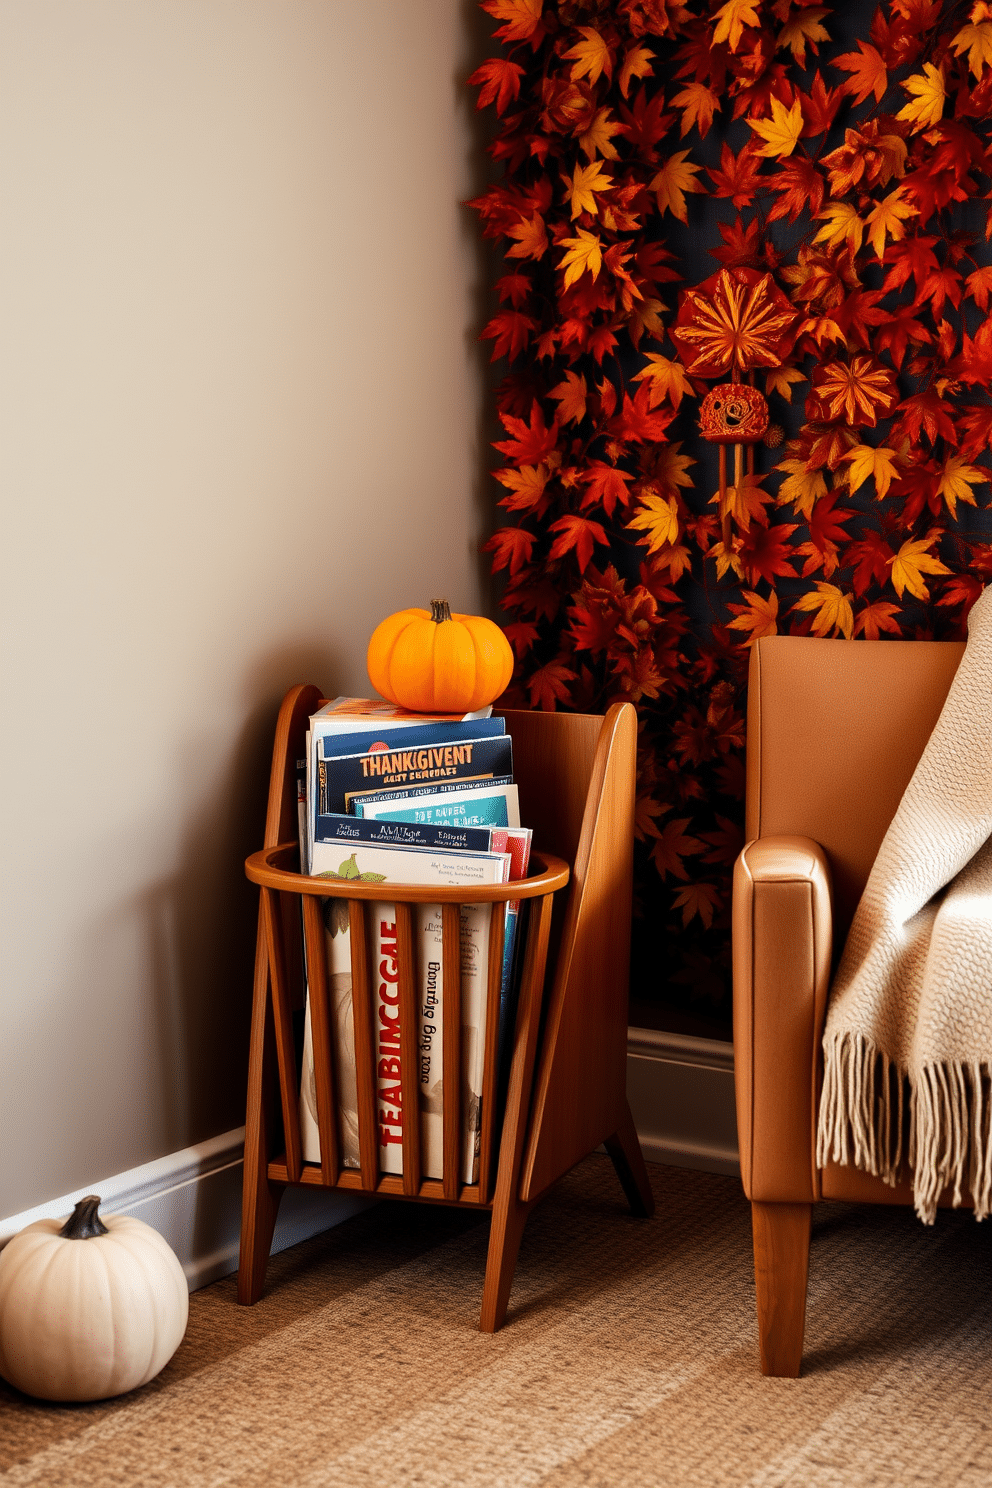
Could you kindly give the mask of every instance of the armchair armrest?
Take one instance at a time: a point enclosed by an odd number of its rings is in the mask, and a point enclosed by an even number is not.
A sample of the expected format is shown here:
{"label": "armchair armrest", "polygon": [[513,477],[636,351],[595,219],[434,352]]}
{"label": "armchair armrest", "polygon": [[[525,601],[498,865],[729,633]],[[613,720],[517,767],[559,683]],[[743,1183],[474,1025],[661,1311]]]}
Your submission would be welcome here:
{"label": "armchair armrest", "polygon": [[806,1203],[820,1198],[820,1176],[815,1163],[815,1130],[822,1032],[831,967],[832,921],[830,868],[822,848],[811,839],[798,836],[767,836],[747,843],[735,865],[733,901],[734,1054],[738,1133],[742,1179],[749,1200],[767,1203]]}

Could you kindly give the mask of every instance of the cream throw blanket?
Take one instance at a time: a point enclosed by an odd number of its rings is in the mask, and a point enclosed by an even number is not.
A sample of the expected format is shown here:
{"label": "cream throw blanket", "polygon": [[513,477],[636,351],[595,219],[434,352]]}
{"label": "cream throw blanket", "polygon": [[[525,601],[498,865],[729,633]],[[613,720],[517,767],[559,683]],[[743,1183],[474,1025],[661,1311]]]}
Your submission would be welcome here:
{"label": "cream throw blanket", "polygon": [[940,1192],[950,1184],[956,1205],[969,1190],[978,1220],[986,1217],[992,1204],[992,1134],[990,1128],[992,1053],[992,586],[981,595],[970,613],[966,648],[937,723],[883,841],[858,907],[830,994],[824,1037],[825,1072],[819,1112],[817,1161],[854,1165],[895,1185],[907,1165],[913,1170],[914,1203],[922,1221],[933,1224]]}

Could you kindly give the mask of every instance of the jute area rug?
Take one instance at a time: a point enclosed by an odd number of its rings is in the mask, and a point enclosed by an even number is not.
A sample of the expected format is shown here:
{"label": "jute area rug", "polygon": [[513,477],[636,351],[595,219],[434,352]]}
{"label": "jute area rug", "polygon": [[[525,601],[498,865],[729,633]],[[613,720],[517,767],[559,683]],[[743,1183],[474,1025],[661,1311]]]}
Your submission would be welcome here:
{"label": "jute area rug", "polygon": [[266,1296],[253,1310],[236,1307],[232,1277],[193,1296],[188,1335],[171,1365],[145,1389],[113,1402],[75,1407],[42,1406],[0,1387],[0,1464],[7,1485],[138,1485],[372,1488],[526,1488],[610,1488],[619,1485],[791,1488],[795,1485],[992,1485],[992,1294],[988,1285],[992,1224],[976,1225],[970,1214],[941,1212],[934,1230],[925,1229],[908,1210],[831,1205],[815,1210],[804,1376],[797,1381],[763,1380],[758,1373],[749,1212],[736,1179],[660,1166],[651,1169],[659,1210],[652,1222],[629,1218],[607,1158],[591,1157],[532,1213],[525,1235],[506,1328],[492,1338],[476,1331],[489,1222],[438,1208],[383,1203],[271,1262]]}

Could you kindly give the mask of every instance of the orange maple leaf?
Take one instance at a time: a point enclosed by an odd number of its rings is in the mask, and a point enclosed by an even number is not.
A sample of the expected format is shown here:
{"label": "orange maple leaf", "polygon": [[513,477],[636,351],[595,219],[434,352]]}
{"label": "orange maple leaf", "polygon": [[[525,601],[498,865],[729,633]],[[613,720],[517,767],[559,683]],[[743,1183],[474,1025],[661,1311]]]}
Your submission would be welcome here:
{"label": "orange maple leaf", "polygon": [[669,209],[680,222],[687,223],[688,219],[685,193],[703,193],[706,187],[694,178],[702,168],[688,160],[689,150],[677,152],[665,161],[650,183],[648,189],[656,192],[658,209],[660,215]]}
{"label": "orange maple leaf", "polygon": [[933,533],[926,538],[919,540],[906,540],[890,561],[892,583],[900,600],[906,590],[915,597],[922,600],[929,599],[929,591],[922,577],[924,573],[935,575],[951,573],[949,569],[929,551],[939,534]]}
{"label": "orange maple leaf", "polygon": [[818,54],[817,42],[831,40],[829,34],[820,23],[824,17],[830,13],[826,7],[808,7],[800,10],[789,19],[777,38],[777,48],[782,49],[788,46],[797,62],[805,68],[806,62],[806,46],[808,42],[814,55]]}
{"label": "orange maple leaf", "polygon": [[562,238],[561,243],[567,250],[558,267],[565,269],[564,286],[566,290],[580,279],[587,270],[595,282],[602,267],[602,245],[598,236],[580,227],[575,238]]}
{"label": "orange maple leaf", "polygon": [[588,391],[585,377],[566,370],[564,380],[551,389],[549,396],[559,402],[559,416],[563,422],[581,422],[586,414]]}
{"label": "orange maple leaf", "polygon": [[513,494],[502,498],[499,504],[510,510],[528,510],[541,505],[548,477],[547,465],[542,464],[537,466],[525,465],[519,468],[507,467],[493,472],[496,479]]}
{"label": "orange maple leaf", "polygon": [[618,160],[618,153],[612,142],[612,137],[621,132],[621,125],[611,122],[610,110],[604,107],[598,109],[588,127],[579,137],[579,144],[589,161],[593,161],[598,153],[605,159]]}
{"label": "orange maple leaf", "polygon": [[618,501],[625,506],[630,498],[628,483],[634,478],[624,471],[606,464],[599,460],[592,460],[582,473],[581,479],[586,483],[588,489],[581,505],[587,506],[599,501],[603,506],[607,516],[611,516]]}
{"label": "orange maple leaf", "polygon": [[567,187],[565,200],[570,200],[572,205],[571,216],[573,221],[583,211],[587,211],[592,215],[597,215],[599,208],[595,195],[595,191],[606,191],[612,187],[614,178],[605,171],[602,161],[594,161],[585,166],[577,164],[572,177],[563,177]]}
{"label": "orange maple leaf", "polygon": [[778,597],[774,590],[766,600],[758,592],[743,590],[743,597],[748,603],[744,606],[731,604],[727,607],[738,616],[729,623],[729,628],[750,632],[745,644],[750,647],[756,639],[777,634]]}
{"label": "orange maple leaf", "polygon": [[882,631],[894,634],[901,634],[901,627],[894,617],[901,613],[898,606],[886,601],[876,601],[866,605],[859,611],[855,621],[854,634],[864,633],[865,638],[869,640],[878,640]]}
{"label": "orange maple leaf", "polygon": [[700,82],[690,82],[677,94],[671,100],[673,107],[682,109],[680,137],[684,138],[692,127],[696,125],[701,139],[705,137],[712,124],[714,111],[721,112],[718,96],[711,88]]}
{"label": "orange maple leaf", "polygon": [[563,54],[566,60],[574,60],[570,75],[573,82],[588,75],[590,84],[595,84],[604,72],[608,80],[612,78],[613,58],[609,47],[601,35],[594,27],[580,25],[578,29],[583,39]]}
{"label": "orange maple leaf", "polygon": [[623,98],[627,98],[631,79],[635,77],[642,79],[653,75],[653,68],[649,65],[655,54],[645,47],[641,46],[634,46],[627,51],[618,78],[620,88]]}
{"label": "orange maple leaf", "polygon": [[496,33],[497,38],[508,43],[530,39],[534,51],[545,33],[541,22],[543,11],[543,0],[482,0],[482,8],[495,18],[505,23]]}
{"label": "orange maple leaf", "polygon": [[758,28],[761,23],[756,7],[758,0],[729,0],[715,12],[716,25],[713,35],[713,42],[715,46],[728,41],[732,53],[736,53],[745,26]]}
{"label": "orange maple leaf", "polygon": [[635,375],[633,381],[648,381],[650,392],[649,407],[654,408],[668,397],[676,411],[680,406],[683,395],[693,396],[693,388],[681,364],[656,353],[647,353],[648,364]]}
{"label": "orange maple leaf", "polygon": [[507,229],[507,236],[516,240],[515,246],[506,250],[506,258],[532,258],[539,261],[549,246],[544,219],[538,211],[531,218],[523,220]]}
{"label": "orange maple leaf", "polygon": [[874,93],[877,102],[881,102],[888,86],[887,71],[882,57],[875,47],[862,41],[858,41],[859,52],[849,52],[832,59],[832,65],[853,74],[842,86],[842,90],[853,95],[855,104],[864,102],[869,93]]}

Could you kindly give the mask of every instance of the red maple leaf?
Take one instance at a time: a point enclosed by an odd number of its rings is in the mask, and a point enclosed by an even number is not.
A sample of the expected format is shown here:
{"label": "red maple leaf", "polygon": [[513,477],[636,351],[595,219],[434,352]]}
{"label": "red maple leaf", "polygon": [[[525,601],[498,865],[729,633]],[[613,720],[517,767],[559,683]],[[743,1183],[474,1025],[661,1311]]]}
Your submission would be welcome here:
{"label": "red maple leaf", "polygon": [[619,112],[622,121],[619,132],[629,140],[644,161],[652,163],[658,159],[654,146],[671,127],[675,119],[674,113],[664,114],[664,93],[662,89],[649,98],[645,89],[641,86],[630,107],[621,104]]}
{"label": "red maple leaf", "polygon": [[965,333],[961,353],[953,364],[955,375],[963,382],[969,385],[977,385],[987,388],[992,384],[992,319],[987,318],[980,325],[973,339]]}
{"label": "red maple leaf", "polygon": [[879,327],[874,337],[874,343],[877,351],[888,350],[897,369],[901,369],[910,341],[915,345],[923,345],[932,343],[932,335],[920,321],[913,317],[911,306],[897,312],[884,324]]}
{"label": "red maple leaf", "polygon": [[883,536],[871,529],[866,529],[860,539],[850,545],[846,554],[847,563],[855,565],[852,580],[855,593],[859,597],[864,594],[872,582],[884,584],[888,576],[890,563],[894,555],[893,550]]}
{"label": "red maple leaf", "polygon": [[518,64],[502,58],[489,58],[466,80],[469,86],[480,86],[480,93],[476,103],[477,111],[482,109],[495,100],[497,116],[502,116],[509,104],[519,96],[521,79],[525,70]]}
{"label": "red maple leaf", "polygon": [[832,125],[842,101],[842,91],[835,89],[827,89],[821,73],[817,71],[809,94],[800,92],[798,96],[804,121],[802,138],[812,138],[827,132]]}
{"label": "red maple leaf", "polygon": [[537,322],[515,309],[506,309],[498,312],[482,332],[480,339],[493,339],[495,343],[491,358],[493,362],[505,355],[512,361],[525,350],[529,341],[530,333],[537,328]]}
{"label": "red maple leaf", "polygon": [[971,461],[992,447],[992,406],[982,405],[968,407],[959,416],[959,422],[962,434],[960,453],[965,460]]}
{"label": "red maple leaf", "polygon": [[665,431],[675,415],[673,409],[662,407],[652,410],[650,406],[650,386],[643,382],[633,399],[625,392],[620,413],[610,422],[609,429],[621,440],[635,442],[653,442],[665,440]]}
{"label": "red maple leaf", "polygon": [[568,683],[576,680],[577,674],[558,661],[548,663],[533,674],[527,683],[532,706],[536,705],[544,711],[555,711],[559,701],[566,703],[570,702],[570,691]]}
{"label": "red maple leaf", "polygon": [[815,503],[808,521],[811,542],[822,552],[848,541],[849,535],[841,524],[848,521],[858,513],[854,508],[836,509],[837,493],[832,491]]}
{"label": "red maple leaf", "polygon": [[816,217],[822,206],[824,194],[824,183],[823,176],[813,163],[802,157],[793,157],[784,161],[780,170],[766,179],[766,184],[780,194],[768,214],[768,220],[773,221],[788,216],[789,223],[794,223],[802,212],[808,208],[812,217]]}
{"label": "red maple leaf", "polygon": [[722,146],[720,168],[706,167],[714,185],[713,196],[719,199],[730,198],[737,210],[751,205],[756,192],[763,183],[759,173],[762,162],[753,143],[749,142],[736,156],[725,142]]}
{"label": "red maple leaf", "polygon": [[932,445],[937,437],[943,437],[955,445],[957,441],[956,429],[947,406],[934,390],[925,390],[911,396],[902,403],[892,432],[906,438],[915,445],[923,432]]}
{"label": "red maple leaf", "polygon": [[570,512],[550,525],[549,531],[558,533],[549,554],[550,559],[563,557],[574,549],[580,572],[584,572],[591,558],[595,544],[608,545],[607,534],[600,523]]}
{"label": "red maple leaf", "polygon": [[608,517],[612,516],[617,502],[626,505],[631,497],[627,486],[633,477],[622,470],[607,464],[598,459],[590,462],[583,472],[581,477],[587,488],[582,501],[583,508],[598,501],[602,504]]}
{"label": "red maple leaf", "polygon": [[508,566],[511,574],[515,574],[529,561],[536,538],[534,534],[521,527],[505,527],[497,530],[483,546],[483,551],[493,551],[492,570],[495,573]]}
{"label": "red maple leaf", "polygon": [[748,583],[754,587],[760,577],[773,585],[775,576],[779,575],[791,578],[797,577],[795,570],[787,560],[793,553],[788,541],[798,524],[782,523],[767,527],[753,521],[742,537],[738,551],[738,556],[743,566]]}
{"label": "red maple leaf", "polygon": [[961,273],[946,264],[943,268],[931,269],[920,286],[912,308],[917,309],[928,302],[935,318],[940,315],[948,299],[956,309],[960,306],[963,290]]}
{"label": "red maple leaf", "polygon": [[[760,225],[755,217],[745,226],[739,216],[732,224],[718,223],[718,229],[723,240],[723,247],[710,249],[710,255],[727,267],[764,267],[766,262],[769,267],[774,267],[778,260],[778,256],[762,236]],[[770,248],[775,264],[769,256]]]}
{"label": "red maple leaf", "polygon": [[930,271],[939,270],[940,265],[932,250],[938,241],[937,237],[930,236],[906,237],[899,242],[890,242],[885,248],[883,263],[889,267],[882,289],[885,294],[903,287],[912,276],[918,289]]}
{"label": "red maple leaf", "polygon": [[559,432],[559,424],[556,416],[550,428],[546,427],[541,407],[535,397],[532,405],[529,427],[522,419],[500,412],[500,419],[511,438],[505,441],[494,442],[494,447],[518,464],[539,464],[556,448]]}

